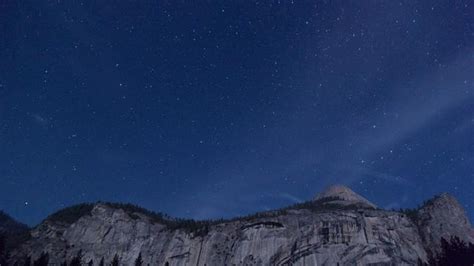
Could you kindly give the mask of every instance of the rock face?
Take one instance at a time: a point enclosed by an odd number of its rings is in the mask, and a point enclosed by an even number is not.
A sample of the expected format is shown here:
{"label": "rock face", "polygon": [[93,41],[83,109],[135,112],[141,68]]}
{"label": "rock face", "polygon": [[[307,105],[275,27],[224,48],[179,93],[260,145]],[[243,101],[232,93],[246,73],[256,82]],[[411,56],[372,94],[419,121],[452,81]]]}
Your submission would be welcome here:
{"label": "rock face", "polygon": [[[433,245],[439,245],[439,236],[472,234],[472,229],[460,206],[452,197],[436,199],[419,210],[419,220],[414,220],[401,213],[376,209],[373,204],[345,187],[338,186],[329,189],[312,201],[283,209],[225,221],[203,222],[179,221],[151,214],[142,209],[121,205],[102,203],[92,205],[71,216],[57,215],[55,219],[47,219],[31,231],[32,238],[11,253],[11,262],[21,262],[26,257],[38,258],[42,252],[48,252],[51,264],[69,261],[81,251],[84,264],[92,260],[96,266],[102,258],[107,265],[116,254],[120,259],[120,265],[132,265],[140,253],[145,265],[325,265],[415,265],[420,261],[427,262],[427,253]],[[450,208],[449,214],[436,207],[438,203]]]}
{"label": "rock face", "polygon": [[333,185],[328,188],[324,191],[315,197],[316,201],[320,200],[327,199],[325,202],[329,204],[352,205],[359,205],[363,207],[376,208],[376,206],[361,196],[357,194],[347,187],[340,185]]}
{"label": "rock face", "polygon": [[418,210],[417,217],[417,222],[421,232],[423,242],[426,247],[431,247],[431,250],[436,251],[440,251],[440,244],[439,239],[444,238],[449,239],[451,235],[457,236],[465,242],[470,243],[468,242],[474,243],[474,232],[464,210],[455,198],[448,194],[444,193],[429,201],[421,208]]}

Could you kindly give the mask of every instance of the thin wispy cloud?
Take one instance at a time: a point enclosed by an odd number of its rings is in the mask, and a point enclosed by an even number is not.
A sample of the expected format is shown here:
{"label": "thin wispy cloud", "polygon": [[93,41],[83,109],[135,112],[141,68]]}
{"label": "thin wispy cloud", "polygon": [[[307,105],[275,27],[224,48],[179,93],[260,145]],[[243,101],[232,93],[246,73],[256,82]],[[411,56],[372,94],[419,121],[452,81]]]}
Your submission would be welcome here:
{"label": "thin wispy cloud", "polygon": [[41,126],[46,126],[50,123],[49,119],[37,113],[35,113],[30,116],[32,117],[34,122]]}
{"label": "thin wispy cloud", "polygon": [[279,196],[280,197],[293,203],[300,203],[304,201],[304,200],[296,196],[289,193],[280,193]]}

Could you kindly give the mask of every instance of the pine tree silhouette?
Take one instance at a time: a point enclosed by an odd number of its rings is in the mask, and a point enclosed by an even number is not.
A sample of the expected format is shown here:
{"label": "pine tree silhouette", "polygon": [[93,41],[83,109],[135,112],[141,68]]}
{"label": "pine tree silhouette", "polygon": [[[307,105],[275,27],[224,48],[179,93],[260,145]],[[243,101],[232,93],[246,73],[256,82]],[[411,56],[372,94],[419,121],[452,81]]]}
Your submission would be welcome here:
{"label": "pine tree silhouette", "polygon": [[119,258],[117,254],[116,254],[113,259],[111,263],[111,266],[119,266]]}
{"label": "pine tree silhouette", "polygon": [[48,266],[49,260],[49,254],[44,252],[43,252],[39,258],[35,261],[34,261],[33,265],[36,266]]}
{"label": "pine tree silhouette", "polygon": [[6,237],[2,234],[0,234],[0,266],[8,265],[7,264],[8,258],[8,254],[6,246]]}
{"label": "pine tree silhouette", "polygon": [[140,252],[136,260],[135,261],[135,266],[142,266],[143,263],[142,256],[141,252]]}
{"label": "pine tree silhouette", "polygon": [[77,254],[71,261],[69,265],[72,266],[81,266],[82,264],[82,250],[79,250]]}
{"label": "pine tree silhouette", "polygon": [[31,266],[31,258],[30,256],[26,256],[24,260],[23,266]]}
{"label": "pine tree silhouette", "polygon": [[449,266],[453,265],[458,266],[470,266],[474,265],[474,244],[471,243],[467,244],[456,236],[455,237],[451,237],[450,242],[443,238],[441,240],[441,253],[436,256],[432,256],[429,261],[429,265],[440,266]]}

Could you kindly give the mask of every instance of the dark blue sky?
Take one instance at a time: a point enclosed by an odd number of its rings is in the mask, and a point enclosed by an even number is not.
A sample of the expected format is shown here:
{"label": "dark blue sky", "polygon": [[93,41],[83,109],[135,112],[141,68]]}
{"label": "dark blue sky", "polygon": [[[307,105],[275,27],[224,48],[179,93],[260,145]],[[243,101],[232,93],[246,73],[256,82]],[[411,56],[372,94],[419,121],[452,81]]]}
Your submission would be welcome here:
{"label": "dark blue sky", "polygon": [[34,225],[54,210],[76,203],[101,200],[127,202],[180,217],[205,218],[228,217],[284,206],[310,198],[329,184],[344,183],[384,208],[413,207],[437,193],[445,191],[454,194],[474,218],[474,5],[469,1],[202,1],[24,1],[6,0],[0,3],[0,208],[24,222]]}

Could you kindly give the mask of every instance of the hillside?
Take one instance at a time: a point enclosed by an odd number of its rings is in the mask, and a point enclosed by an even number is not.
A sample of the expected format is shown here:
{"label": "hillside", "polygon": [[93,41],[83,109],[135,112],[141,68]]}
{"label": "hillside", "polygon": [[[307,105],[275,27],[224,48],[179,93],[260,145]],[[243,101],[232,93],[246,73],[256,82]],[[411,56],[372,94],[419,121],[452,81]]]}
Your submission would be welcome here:
{"label": "hillside", "polygon": [[100,261],[111,262],[115,257],[122,265],[133,265],[139,255],[145,265],[301,265],[344,265],[348,264],[365,265],[371,264],[386,265],[415,265],[429,260],[429,255],[439,253],[442,245],[441,238],[459,237],[462,241],[474,243],[474,232],[461,206],[452,196],[444,194],[434,198],[418,209],[407,212],[398,212],[379,209],[375,205],[345,186],[332,187],[316,196],[314,200],[277,210],[227,220],[203,221],[176,219],[129,204],[101,203],[77,205],[52,214],[31,231],[31,239],[24,241],[22,245],[11,252],[11,263],[23,263],[26,258],[37,259],[43,254],[48,254],[49,262],[58,264],[80,258],[82,262],[98,265]]}
{"label": "hillside", "polygon": [[17,221],[3,211],[0,211],[0,235],[4,240],[4,244],[6,249],[12,249],[17,247],[21,243],[29,239],[29,228],[25,225]]}

